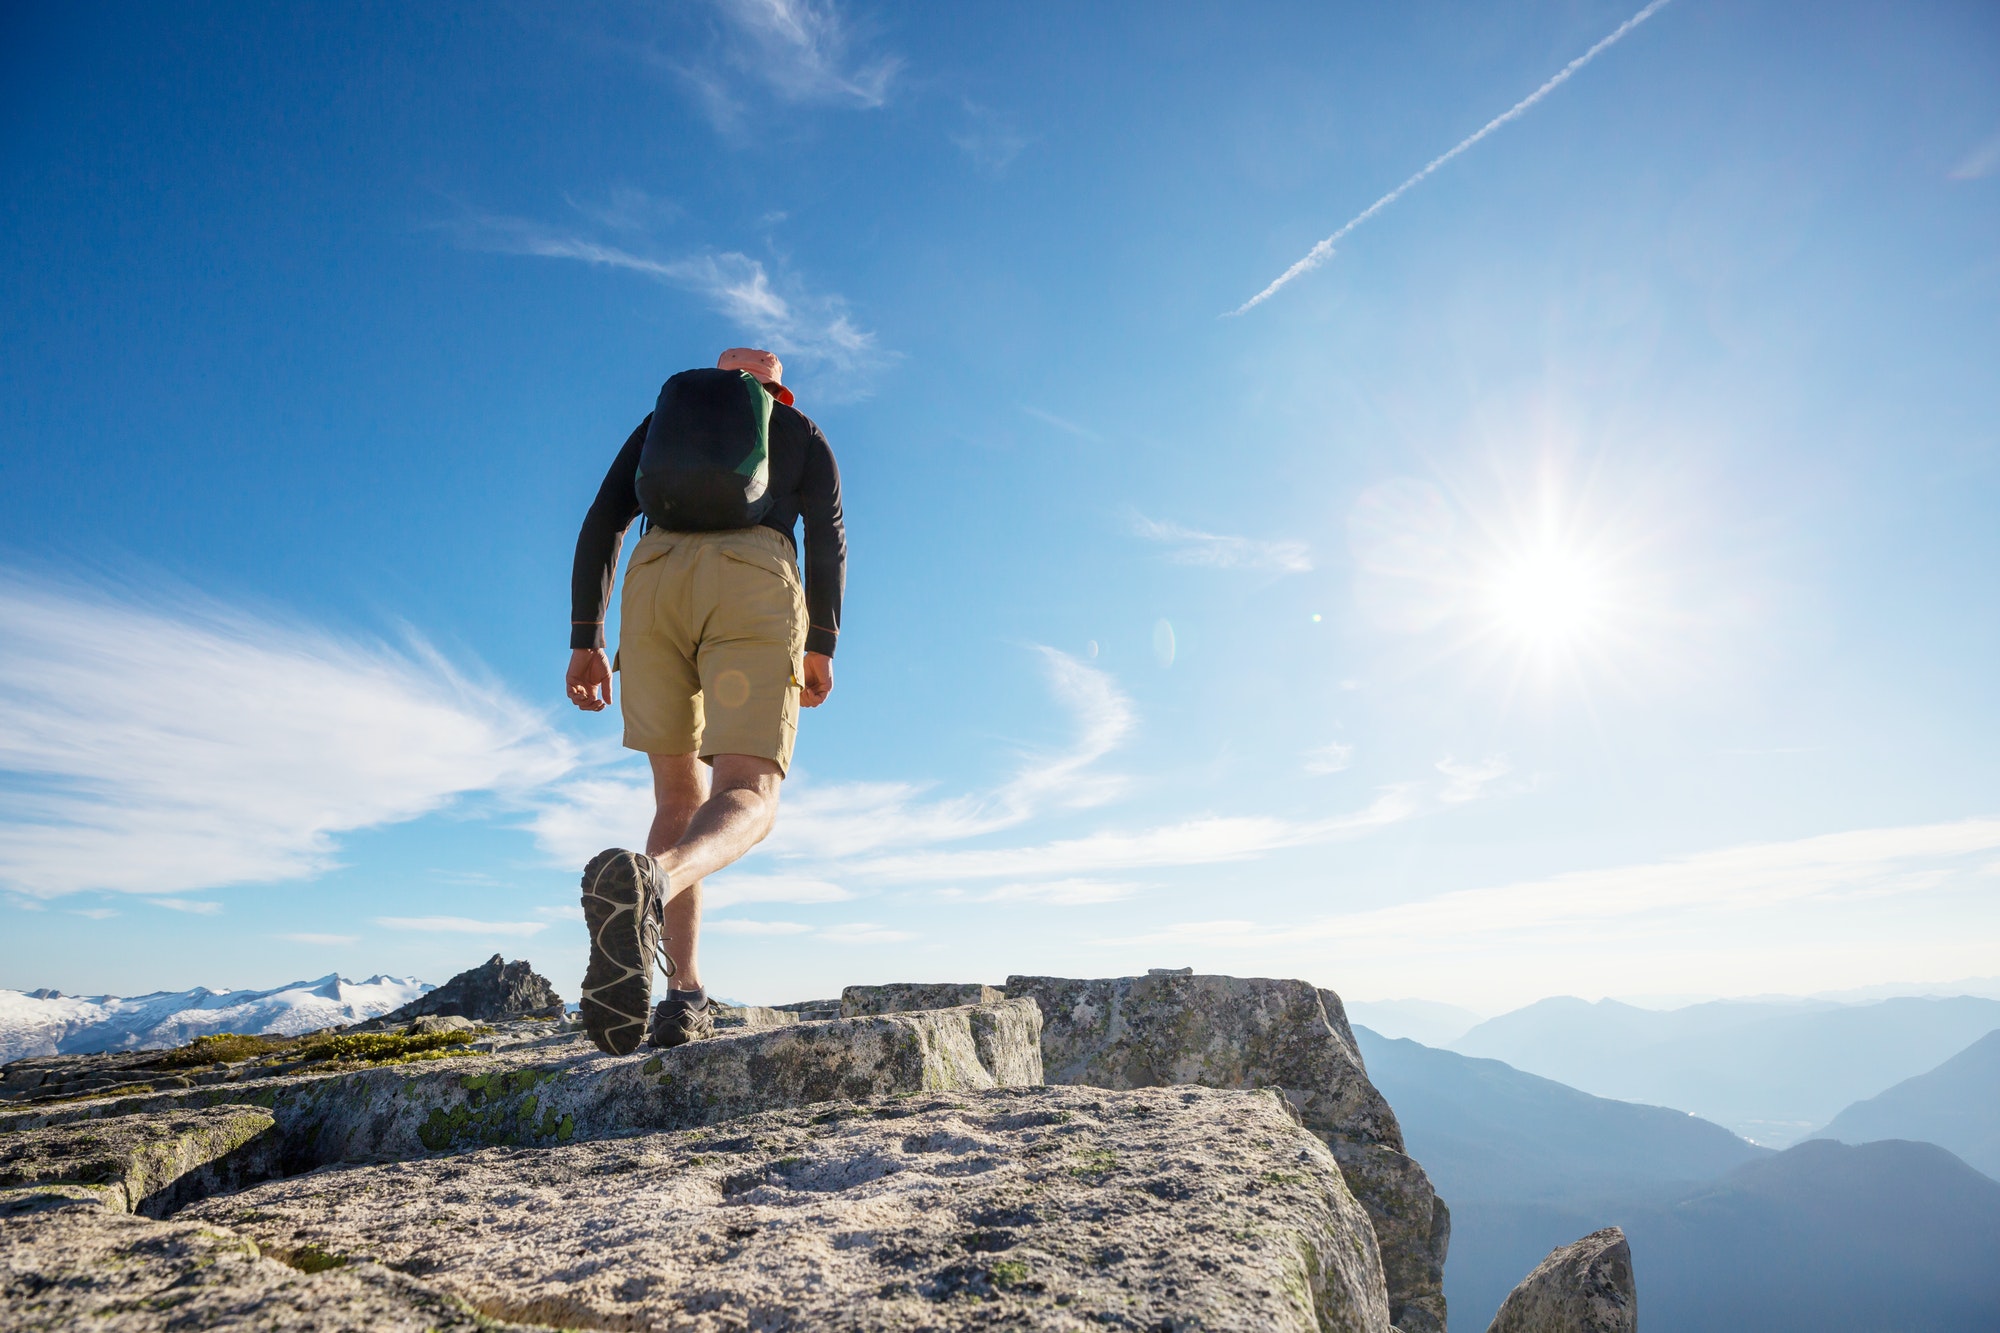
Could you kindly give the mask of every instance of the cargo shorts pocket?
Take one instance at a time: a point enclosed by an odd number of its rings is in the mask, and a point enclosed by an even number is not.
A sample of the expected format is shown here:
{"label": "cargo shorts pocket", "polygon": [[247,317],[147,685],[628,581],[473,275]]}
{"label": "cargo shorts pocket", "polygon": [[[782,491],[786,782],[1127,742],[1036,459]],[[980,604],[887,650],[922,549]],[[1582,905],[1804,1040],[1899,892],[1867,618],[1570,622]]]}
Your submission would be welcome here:
{"label": "cargo shorts pocket", "polygon": [[722,549],[727,574],[718,611],[724,622],[723,631],[728,635],[772,640],[786,645],[795,660],[802,650],[805,633],[804,596],[797,571],[788,559],[775,553],[753,550]]}

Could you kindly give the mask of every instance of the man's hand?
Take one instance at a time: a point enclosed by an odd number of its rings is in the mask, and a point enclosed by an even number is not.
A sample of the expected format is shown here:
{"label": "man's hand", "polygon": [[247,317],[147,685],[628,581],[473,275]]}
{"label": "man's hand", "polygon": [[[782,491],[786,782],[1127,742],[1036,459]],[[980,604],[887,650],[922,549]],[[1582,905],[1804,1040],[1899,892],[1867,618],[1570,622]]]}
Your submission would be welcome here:
{"label": "man's hand", "polygon": [[801,687],[800,702],[803,707],[809,708],[816,707],[828,697],[834,687],[833,672],[830,655],[807,652],[804,657],[804,680]]}
{"label": "man's hand", "polygon": [[602,648],[573,650],[566,676],[567,695],[576,706],[585,711],[601,711],[612,702],[612,674],[609,661]]}

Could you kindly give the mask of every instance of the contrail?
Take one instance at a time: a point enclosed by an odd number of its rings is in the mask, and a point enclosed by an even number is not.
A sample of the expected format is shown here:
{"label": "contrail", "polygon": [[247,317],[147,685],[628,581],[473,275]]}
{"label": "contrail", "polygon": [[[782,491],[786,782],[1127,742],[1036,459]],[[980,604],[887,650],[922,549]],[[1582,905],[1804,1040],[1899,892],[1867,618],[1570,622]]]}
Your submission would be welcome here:
{"label": "contrail", "polygon": [[1264,302],[1296,278],[1320,266],[1332,255],[1335,245],[1357,227],[1398,199],[1407,191],[1502,126],[1515,119],[1671,1],[1652,0],[1647,5],[1516,104],[1431,162],[1320,242],[1268,286],[1229,314],[1236,317]]}

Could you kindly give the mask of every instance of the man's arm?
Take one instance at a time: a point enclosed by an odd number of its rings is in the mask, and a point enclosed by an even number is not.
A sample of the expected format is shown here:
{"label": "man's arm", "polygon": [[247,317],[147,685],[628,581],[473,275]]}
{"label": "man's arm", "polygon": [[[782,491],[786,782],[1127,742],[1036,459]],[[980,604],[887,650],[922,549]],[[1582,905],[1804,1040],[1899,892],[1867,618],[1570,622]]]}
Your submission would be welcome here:
{"label": "man's arm", "polygon": [[640,510],[635,489],[639,458],[651,419],[649,414],[622,446],[585,517],[575,548],[572,576],[571,660],[565,685],[570,699],[585,711],[600,711],[611,702],[612,688],[610,665],[605,653],[604,625],[623,535]]}
{"label": "man's arm", "polygon": [[846,542],[838,469],[828,442],[815,427],[809,431],[806,462],[801,485],[801,512],[804,523],[803,575],[809,625],[805,645],[805,673],[800,704],[814,708],[828,696],[833,686],[831,662],[837,643],[846,574]]}

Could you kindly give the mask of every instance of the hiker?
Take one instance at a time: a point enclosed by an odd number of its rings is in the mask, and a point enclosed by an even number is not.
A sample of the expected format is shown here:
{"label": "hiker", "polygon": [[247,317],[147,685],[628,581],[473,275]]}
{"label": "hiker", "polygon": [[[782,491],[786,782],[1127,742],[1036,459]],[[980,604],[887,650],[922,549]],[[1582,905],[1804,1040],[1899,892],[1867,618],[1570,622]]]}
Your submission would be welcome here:
{"label": "hiker", "polygon": [[[721,354],[715,370],[686,370],[665,382],[654,409],[625,442],[585,517],[574,555],[568,697],[581,709],[596,713],[612,703],[614,671],[622,675],[623,744],[649,755],[656,808],[643,855],[617,847],[594,856],[582,874],[582,903],[592,945],[579,1009],[598,1049],[623,1056],[639,1046],[672,1047],[713,1033],[697,957],[701,881],[741,858],[770,832],[794,747],[799,707],[816,707],[828,697],[845,579],[845,537],[837,466],[820,428],[794,407],[777,355],[736,347]],[[647,520],[626,572],[617,657],[606,660],[604,622],[623,533],[642,511]],[[670,979],[666,999],[652,1009],[655,953]],[[803,587],[795,558],[794,525],[804,518]]]}

